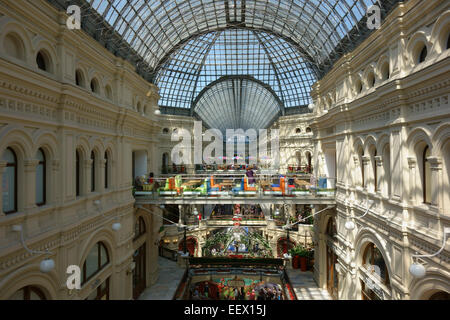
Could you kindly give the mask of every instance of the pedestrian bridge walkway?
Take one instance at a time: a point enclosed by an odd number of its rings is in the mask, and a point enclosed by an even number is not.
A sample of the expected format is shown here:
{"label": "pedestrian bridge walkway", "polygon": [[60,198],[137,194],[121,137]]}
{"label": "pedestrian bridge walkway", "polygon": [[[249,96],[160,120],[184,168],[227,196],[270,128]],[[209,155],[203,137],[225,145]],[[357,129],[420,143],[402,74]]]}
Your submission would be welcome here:
{"label": "pedestrian bridge walkway", "polygon": [[237,203],[244,204],[264,203],[281,204],[335,204],[335,179],[322,177],[317,179],[312,176],[282,175],[257,175],[253,177],[248,177],[244,175],[228,175],[213,175],[209,176],[199,175],[186,176],[178,175],[172,177],[156,178],[143,176],[136,178],[133,191],[137,204],[173,204],[177,205],[190,204],[233,204]]}

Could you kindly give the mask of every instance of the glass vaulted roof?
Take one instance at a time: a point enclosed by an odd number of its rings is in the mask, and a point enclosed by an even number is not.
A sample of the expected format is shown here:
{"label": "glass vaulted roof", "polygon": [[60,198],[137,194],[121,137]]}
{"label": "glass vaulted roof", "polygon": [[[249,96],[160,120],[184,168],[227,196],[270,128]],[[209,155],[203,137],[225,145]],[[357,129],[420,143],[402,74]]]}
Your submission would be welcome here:
{"label": "glass vaulted roof", "polygon": [[305,60],[295,47],[283,39],[265,32],[243,29],[228,29],[205,34],[192,39],[176,52],[159,69],[155,78],[155,82],[160,89],[161,100],[159,105],[180,108],[193,108],[193,102],[200,92],[220,77],[237,75],[246,76],[251,76],[271,87],[282,102],[282,107],[307,106],[311,101],[309,92],[312,85],[317,79],[315,71]]}
{"label": "glass vaulted roof", "polygon": [[365,15],[369,6],[380,1],[372,0],[188,0],[87,0],[92,8],[96,10],[148,64],[150,68],[157,69],[159,63],[175,48],[188,39],[204,33],[227,28],[231,26],[250,29],[263,30],[290,40],[297,45],[299,50],[305,54],[311,62],[322,64],[327,62],[341,40],[345,37],[349,37],[351,31]]}
{"label": "glass vaulted roof", "polygon": [[383,16],[400,0],[165,0],[47,0],[66,10],[68,4],[80,4],[85,13],[82,28],[91,34],[111,51],[135,64],[137,72],[160,88],[162,110],[176,110],[194,113],[195,102],[201,92],[223,77],[236,76],[250,77],[260,82],[263,87],[269,86],[279,102],[278,107],[282,114],[287,111],[303,112],[309,102],[312,83],[323,76],[341,55],[351,50],[371,32],[364,23],[367,9],[374,4],[378,4]]}

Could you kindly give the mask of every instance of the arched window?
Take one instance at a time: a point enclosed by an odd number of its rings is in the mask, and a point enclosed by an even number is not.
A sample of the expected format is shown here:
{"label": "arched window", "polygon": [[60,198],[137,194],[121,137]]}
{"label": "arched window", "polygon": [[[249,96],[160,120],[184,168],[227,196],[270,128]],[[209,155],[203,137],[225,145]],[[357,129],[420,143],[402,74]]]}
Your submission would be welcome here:
{"label": "arched window", "polygon": [[359,158],[361,174],[361,185],[364,189],[365,186],[365,182],[364,163],[364,152],[362,148],[360,148],[359,153]]}
{"label": "arched window", "polygon": [[109,172],[108,171],[109,163],[108,152],[105,152],[104,158],[105,160],[105,166],[104,171],[105,169],[104,173],[105,177],[105,189],[108,189],[109,185],[108,176]]}
{"label": "arched window", "polygon": [[103,269],[110,261],[108,252],[105,245],[101,242],[98,242],[90,251],[86,259],[83,264],[82,277],[82,284],[88,281],[95,275]]}
{"label": "arched window", "polygon": [[95,79],[95,78],[91,80],[90,87],[92,92],[95,93],[99,93],[99,85],[97,79]]}
{"label": "arched window", "polygon": [[46,202],[46,161],[45,154],[41,148],[40,148],[37,153],[37,158],[39,162],[36,169],[36,203],[39,207],[40,206],[44,205]]}
{"label": "arched window", "polygon": [[85,87],[84,86],[84,80],[82,72],[80,70],[76,70],[75,77],[75,81],[77,86]]}
{"label": "arched window", "polygon": [[311,133],[312,131],[313,130],[309,127],[306,128],[306,133]]}
{"label": "arched window", "polygon": [[428,159],[431,155],[430,147],[426,146],[423,152],[422,167],[423,178],[422,183],[423,181],[423,202],[429,204],[431,203],[431,167],[430,163]]}
{"label": "arched window", "polygon": [[136,239],[140,237],[141,235],[145,234],[146,230],[144,219],[141,217],[140,217],[136,220],[135,225],[135,234],[134,238]]}
{"label": "arched window", "polygon": [[429,300],[450,300],[450,294],[448,292],[440,291],[439,291],[430,296]]}
{"label": "arched window", "polygon": [[425,44],[420,52],[419,59],[418,63],[421,63],[425,61],[428,53],[427,51],[427,47]]}
{"label": "arched window", "polygon": [[169,133],[169,129],[168,128],[164,128],[163,130],[163,134],[168,134]]}
{"label": "arched window", "polygon": [[36,61],[38,68],[44,71],[48,71],[48,62],[46,58],[44,53],[40,51],[39,51],[36,57]]}
{"label": "arched window", "polygon": [[17,212],[17,158],[15,153],[12,149],[8,147],[4,152],[2,160],[6,162],[6,167],[3,173],[2,182],[2,209],[5,214],[8,214]]}
{"label": "arched window", "polygon": [[19,36],[17,34],[13,33],[9,33],[9,34],[5,36],[3,45],[6,52],[9,56],[22,60],[25,60],[25,48],[23,42]]}
{"label": "arched window", "polygon": [[75,164],[76,170],[76,178],[75,176],[76,184],[76,195],[77,197],[80,196],[81,192],[80,187],[80,176],[81,172],[80,167],[80,155],[78,150],[76,150],[76,166]]}
{"label": "arched window", "polygon": [[373,72],[370,72],[367,79],[367,83],[370,88],[374,87],[375,83],[375,76]]}
{"label": "arched window", "polygon": [[96,164],[96,160],[95,153],[93,150],[91,153],[91,161],[92,159],[91,168],[91,192],[94,192],[96,189],[96,178],[95,180],[96,174],[96,170],[95,172]]}
{"label": "arched window", "polygon": [[46,300],[45,294],[38,287],[32,286],[26,286],[16,292],[9,300]]}
{"label": "arched window", "polygon": [[377,192],[378,190],[378,172],[376,160],[375,158],[377,157],[377,150],[375,149],[373,154],[372,163],[373,167],[374,183],[374,191]]}
{"label": "arched window", "polygon": [[295,130],[296,134],[300,134],[301,133],[301,129],[300,128],[296,128],[296,132]]}
{"label": "arched window", "polygon": [[381,282],[387,286],[391,285],[390,284],[389,277],[387,266],[383,257],[380,251],[374,243],[370,243],[365,249],[363,255],[363,264],[366,269],[370,272],[374,273],[374,274]]}
{"label": "arched window", "polygon": [[356,83],[355,90],[356,88],[356,93],[359,94],[362,92],[363,88],[363,86],[361,80],[358,79]]}

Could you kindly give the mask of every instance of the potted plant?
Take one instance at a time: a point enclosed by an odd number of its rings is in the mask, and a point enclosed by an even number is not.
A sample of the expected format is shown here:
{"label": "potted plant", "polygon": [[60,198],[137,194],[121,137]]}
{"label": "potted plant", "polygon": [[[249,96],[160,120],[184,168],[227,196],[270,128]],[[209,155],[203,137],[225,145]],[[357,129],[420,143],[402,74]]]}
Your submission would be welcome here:
{"label": "potted plant", "polygon": [[308,260],[309,254],[308,250],[303,247],[299,246],[298,252],[299,258],[300,268],[302,272],[306,272],[308,270],[307,265],[308,267]]}
{"label": "potted plant", "polygon": [[292,266],[294,269],[298,269],[300,266],[300,255],[302,248],[301,246],[295,246],[289,250],[289,253],[292,257]]}

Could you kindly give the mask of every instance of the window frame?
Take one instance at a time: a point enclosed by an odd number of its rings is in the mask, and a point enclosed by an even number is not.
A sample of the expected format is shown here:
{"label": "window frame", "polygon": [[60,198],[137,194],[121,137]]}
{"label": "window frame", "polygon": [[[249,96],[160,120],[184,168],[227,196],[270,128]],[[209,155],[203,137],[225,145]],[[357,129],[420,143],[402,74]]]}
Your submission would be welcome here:
{"label": "window frame", "polygon": [[[36,205],[38,206],[42,206],[46,204],[47,196],[46,198],[47,181],[46,177],[47,173],[47,162],[45,153],[43,149],[39,147],[38,152],[41,152],[44,160],[43,161],[39,161],[38,166],[38,167],[42,165],[43,169],[42,185],[43,191],[43,201],[38,203],[36,198]],[[37,188],[37,167],[36,169],[36,186]],[[37,193],[37,189],[36,188],[36,193]]]}
{"label": "window frame", "polygon": [[[107,248],[104,243],[100,241],[95,244],[90,250],[87,255],[83,263],[82,272],[82,277],[81,284],[82,286],[88,282],[104,269],[110,262],[110,256]],[[90,252],[95,249],[97,249],[97,268],[95,272],[93,273],[88,277],[87,276],[87,267],[86,262]],[[102,266],[101,261],[102,257],[101,255],[102,247],[106,253],[106,261]]]}
{"label": "window frame", "polygon": [[[4,211],[2,212],[6,215],[7,214],[12,214],[18,212],[18,187],[17,183],[18,179],[18,160],[17,156],[15,152],[11,147],[7,147],[5,151],[8,150],[13,154],[14,159],[14,163],[7,162],[6,167],[14,167],[14,206],[13,210],[8,211]],[[3,198],[3,193],[4,191],[2,189],[2,196]],[[2,205],[2,210],[3,210],[3,206]],[[3,180],[3,175],[2,178]]]}
{"label": "window frame", "polygon": [[[427,176],[428,178],[427,169],[427,164],[429,164],[429,160],[428,160],[426,155],[427,153],[430,149],[428,145],[424,148],[422,155],[422,181],[423,199],[423,203],[426,204],[430,205],[432,199],[428,199],[427,195],[428,191],[428,187],[429,188],[431,189],[431,185],[427,187]],[[429,174],[431,175],[431,167],[430,170]]]}
{"label": "window frame", "polygon": [[90,159],[92,160],[91,167],[91,192],[96,192],[96,156],[94,151],[91,151],[91,155]]}
{"label": "window frame", "polygon": [[81,161],[80,157],[80,153],[78,149],[76,151],[76,162],[75,166],[76,176],[76,197],[82,196],[81,195],[81,183],[80,178],[81,172],[80,161]]}

